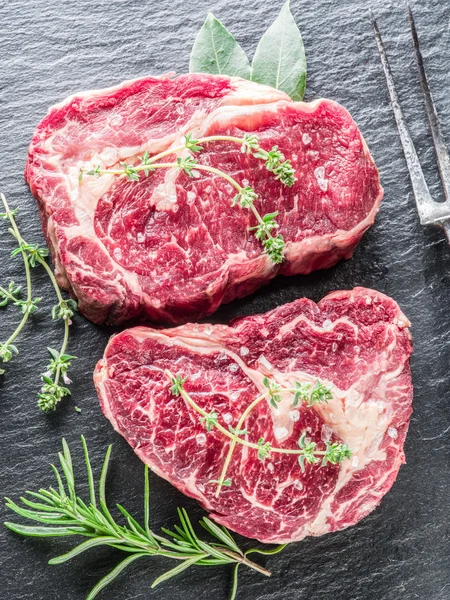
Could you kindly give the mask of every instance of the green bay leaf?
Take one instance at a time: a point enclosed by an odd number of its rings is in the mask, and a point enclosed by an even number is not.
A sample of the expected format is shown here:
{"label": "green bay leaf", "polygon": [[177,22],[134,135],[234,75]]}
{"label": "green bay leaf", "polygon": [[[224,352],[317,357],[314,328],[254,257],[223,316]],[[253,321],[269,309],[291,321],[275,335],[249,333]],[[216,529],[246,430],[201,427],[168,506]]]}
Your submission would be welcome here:
{"label": "green bay leaf", "polygon": [[301,34],[290,11],[289,0],[287,0],[283,6],[277,18],[265,33],[258,44],[252,63],[252,71],[251,80],[259,83],[269,85],[286,93],[294,100],[298,101],[303,99],[306,85],[306,57]]}
{"label": "green bay leaf", "polygon": [[250,79],[251,69],[248,59],[244,51],[224,25],[210,13],[209,13],[195,40],[190,57],[189,72],[195,73],[222,74],[232,76],[239,76],[246,79]]}

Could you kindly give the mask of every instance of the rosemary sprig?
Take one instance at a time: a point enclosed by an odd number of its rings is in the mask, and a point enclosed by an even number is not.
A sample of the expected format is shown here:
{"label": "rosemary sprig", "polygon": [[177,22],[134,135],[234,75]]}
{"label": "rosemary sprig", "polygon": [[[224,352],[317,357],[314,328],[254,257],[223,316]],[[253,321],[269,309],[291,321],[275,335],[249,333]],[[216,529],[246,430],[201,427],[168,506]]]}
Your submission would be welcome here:
{"label": "rosemary sprig", "polygon": [[[7,289],[0,287],[1,306],[5,306],[9,302],[20,307],[23,313],[22,319],[14,331],[4,343],[0,343],[0,359],[4,362],[8,362],[19,351],[13,343],[24,327],[30,314],[36,311],[41,298],[32,298],[31,269],[39,265],[43,267],[47,274],[55,291],[58,302],[52,309],[52,319],[62,319],[64,323],[64,336],[60,351],[49,348],[52,359],[47,367],[47,371],[41,375],[43,384],[38,395],[38,405],[45,413],[54,410],[63,397],[71,393],[67,387],[60,384],[61,376],[66,384],[70,383],[67,372],[74,357],[65,353],[68,343],[71,320],[77,308],[76,302],[72,299],[67,300],[63,298],[55,277],[46,260],[49,254],[48,250],[36,244],[28,244],[22,236],[15,220],[17,209],[11,211],[4,195],[0,195],[6,213],[0,213],[0,217],[9,220],[11,226],[8,231],[16,239],[18,246],[11,252],[11,256],[22,255],[25,270],[27,295],[25,301],[19,298],[21,288],[16,286],[11,281]],[[4,369],[0,369],[0,374],[4,373]]]}
{"label": "rosemary sprig", "polygon": [[[246,409],[240,418],[235,429],[231,428],[227,429],[217,421],[219,416],[214,410],[208,413],[197,404],[183,387],[188,378],[182,378],[178,373],[175,377],[167,368],[164,373],[172,384],[170,390],[173,395],[182,397],[188,405],[200,414],[199,420],[204,423],[207,431],[211,431],[213,427],[230,439],[231,443],[219,479],[211,482],[217,483],[216,498],[224,484],[226,473],[237,443],[256,450],[259,460],[264,460],[273,453],[297,455],[302,473],[305,469],[305,462],[309,464],[316,464],[320,461],[322,467],[328,464],[337,464],[353,456],[347,444],[325,442],[325,450],[319,450],[316,443],[311,441],[307,437],[307,432],[303,431],[298,441],[299,450],[275,447],[261,437],[256,444],[240,437],[249,433],[246,429],[242,429],[245,421],[252,410],[264,399],[269,399],[270,404],[276,409],[281,399],[281,391],[290,393],[294,395],[293,407],[297,405],[300,399],[309,407],[316,403],[328,402],[332,397],[330,389],[325,387],[319,380],[315,385],[296,382],[293,388],[283,388],[275,382],[265,377],[263,382],[268,391],[256,398]],[[231,481],[227,486],[231,485]]]}
{"label": "rosemary sprig", "polygon": [[274,174],[284,185],[291,187],[297,181],[290,160],[286,160],[276,145],[269,152],[260,147],[259,140],[254,134],[245,134],[242,138],[231,136],[209,136],[198,139],[193,139],[191,134],[186,134],[183,145],[170,149],[150,157],[147,150],[140,159],[140,163],[136,165],[129,165],[125,162],[121,163],[121,169],[103,169],[98,165],[89,170],[81,169],[79,179],[80,185],[84,174],[100,177],[107,174],[125,177],[131,181],[139,181],[141,170],[146,176],[158,168],[179,168],[192,178],[194,169],[212,173],[223,178],[236,189],[237,193],[232,200],[232,206],[238,205],[243,208],[250,209],[257,221],[257,225],[249,229],[262,244],[266,253],[272,261],[277,264],[283,261],[285,243],[282,234],[273,235],[272,232],[279,227],[276,218],[279,212],[269,213],[262,216],[255,207],[254,203],[258,196],[250,186],[241,186],[236,180],[217,168],[199,164],[197,160],[190,154],[184,157],[178,157],[176,163],[169,163],[157,162],[167,156],[178,153],[186,149],[192,153],[197,153],[204,149],[201,144],[219,141],[226,141],[239,144],[242,152],[251,154],[255,157],[264,161],[267,170]]}
{"label": "rosemary sprig", "polygon": [[112,446],[107,449],[97,489],[94,483],[93,471],[86,442],[82,435],[82,443],[88,482],[89,498],[87,503],[77,495],[75,475],[70,451],[66,441],[62,440],[63,451],[59,453],[60,470],[51,465],[57,481],[57,488],[41,489],[37,492],[26,491],[19,505],[7,497],[6,506],[21,517],[42,524],[37,526],[6,522],[4,526],[21,535],[33,537],[60,537],[81,536],[87,539],[67,553],[51,559],[48,564],[61,564],[94,547],[109,546],[123,551],[129,555],[97,584],[87,596],[87,600],[92,600],[130,564],[137,559],[160,556],[177,561],[178,565],[159,576],[152,584],[151,588],[173,577],[192,566],[216,566],[234,563],[233,586],[230,600],[235,600],[237,588],[237,569],[242,564],[269,577],[270,572],[247,557],[249,553],[274,554],[282,550],[285,545],[270,549],[251,549],[244,552],[238,546],[228,530],[222,526],[218,526],[205,516],[199,523],[211,537],[213,541],[206,541],[198,537],[185,509],[178,509],[179,523],[171,530],[161,528],[164,535],[156,534],[150,529],[149,520],[150,513],[149,500],[150,493],[148,465],[145,466],[144,481],[144,524],[140,525],[122,505],[116,504],[118,510],[124,518],[125,525],[118,524],[107,504],[105,491],[107,474]]}

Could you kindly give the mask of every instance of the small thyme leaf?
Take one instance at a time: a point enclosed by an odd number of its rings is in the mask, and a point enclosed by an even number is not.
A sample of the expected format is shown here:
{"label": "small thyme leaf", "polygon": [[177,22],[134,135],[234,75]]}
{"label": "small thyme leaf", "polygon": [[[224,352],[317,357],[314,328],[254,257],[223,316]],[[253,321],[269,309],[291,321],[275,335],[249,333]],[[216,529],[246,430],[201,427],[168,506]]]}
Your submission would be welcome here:
{"label": "small thyme leaf", "polygon": [[[100,177],[101,175],[100,170],[101,172],[101,165],[97,165],[92,169],[88,171],[85,171],[85,173],[89,176],[93,176]],[[84,171],[80,171],[81,173]],[[78,180],[81,181],[81,179]]]}
{"label": "small thyme leaf", "polygon": [[293,168],[290,160],[286,160],[272,170],[275,175],[275,179],[280,180],[284,185],[288,187],[292,187],[297,179],[295,176],[295,172]]}
{"label": "small thyme leaf", "polygon": [[7,212],[1,213],[0,214],[0,218],[2,218],[3,220],[7,220],[11,217],[9,216],[13,217],[16,216],[18,212],[18,208],[15,209],[9,210],[9,208]]}
{"label": "small thyme leaf", "polygon": [[183,158],[179,157],[177,159],[177,163],[178,167],[186,173],[189,177],[193,177],[193,170],[198,161],[190,155],[187,156]]}
{"label": "small thyme leaf", "polygon": [[66,300],[61,300],[57,305],[53,306],[52,311],[52,319],[55,320],[60,319],[69,321],[73,317],[75,312],[79,309],[76,301],[72,299],[68,299]]}
{"label": "small thyme leaf", "polygon": [[182,378],[178,373],[176,376],[171,378],[171,381],[172,385],[170,389],[171,394],[177,397],[184,389],[184,384],[188,379],[188,377]]}
{"label": "small thyme leaf", "polygon": [[258,196],[251,187],[247,186],[240,190],[232,200],[232,206],[240,205],[243,208],[250,208]]}
{"label": "small thyme leaf", "polygon": [[[259,139],[256,135],[245,133],[242,139],[241,152],[245,153],[253,151],[260,151]],[[257,157],[256,153],[252,154]]]}
{"label": "small thyme leaf", "polygon": [[316,403],[328,403],[328,401],[332,400],[333,396],[331,392],[332,386],[327,388],[327,387],[323,385],[320,381],[317,381],[311,393],[309,401],[309,406],[310,406]]}
{"label": "small thyme leaf", "polygon": [[315,453],[316,447],[316,443],[308,440],[306,430],[301,435],[298,441],[298,445],[302,451],[298,458],[299,464],[303,473],[305,470],[305,461],[309,464],[316,464],[319,460]]}
{"label": "small thyme leaf", "polygon": [[[143,171],[145,176],[148,176],[150,171],[153,171],[152,167],[151,169],[151,164],[149,154],[147,150],[146,150],[141,158],[140,156],[139,158],[140,162],[139,166],[144,167]],[[139,180],[139,177],[136,179]]]}
{"label": "small thyme leaf", "polygon": [[279,234],[275,237],[271,237],[263,241],[263,245],[267,254],[272,261],[276,264],[283,262],[285,245],[283,235]]}
{"label": "small thyme leaf", "polygon": [[268,377],[264,377],[263,382],[264,386],[268,389],[268,393],[270,400],[270,404],[276,409],[281,399],[280,390],[281,392],[281,386],[272,380],[271,381]]}
{"label": "small thyme leaf", "polygon": [[194,153],[200,152],[203,148],[196,139],[193,138],[191,133],[188,133],[185,137],[185,147],[189,150]]}
{"label": "small thyme leaf", "polygon": [[258,449],[257,455],[258,459],[263,460],[269,456],[271,451],[271,446],[270,442],[265,442],[264,438],[259,438],[258,443],[257,441]]}
{"label": "small thyme leaf", "polygon": [[7,289],[0,287],[0,307],[4,307],[8,305],[9,301],[16,305],[21,301],[19,297],[22,290],[22,286],[16,286],[14,281],[10,281]]}
{"label": "small thyme leaf", "polygon": [[247,429],[236,429],[229,425],[228,428],[231,434],[238,436],[245,435],[246,435],[249,433]]}
{"label": "small thyme leaf", "polygon": [[326,442],[326,448],[325,453],[323,457],[321,465],[324,466],[328,463],[334,464],[339,464],[346,459],[351,458],[352,454],[347,444],[342,444],[335,442],[334,443]]}
{"label": "small thyme leaf", "polygon": [[203,417],[199,417],[199,421],[203,423],[205,427],[208,432],[211,432],[217,423],[218,417],[219,416],[217,412],[213,411],[211,411],[207,416]]}
{"label": "small thyme leaf", "polygon": [[311,384],[295,382],[294,387],[295,392],[294,397],[293,407],[296,407],[298,405],[299,401],[304,402],[310,402],[310,394]]}
{"label": "small thyme leaf", "polygon": [[7,342],[3,343],[0,343],[0,358],[5,364],[5,362],[9,362],[12,358],[14,354],[18,354],[19,352],[16,346],[11,343],[5,343]]}
{"label": "small thyme leaf", "polygon": [[222,481],[216,480],[211,480],[206,483],[210,484],[214,484],[218,485],[222,487],[230,487],[232,484],[232,480],[231,478],[227,478]]}
{"label": "small thyme leaf", "polygon": [[278,215],[278,210],[276,212],[264,215],[262,218],[262,222],[255,226],[248,229],[251,231],[255,231],[255,235],[256,239],[260,240],[264,240],[270,237],[271,231],[279,227],[279,226],[275,219]]}
{"label": "small thyme leaf", "polygon": [[29,265],[33,268],[37,266],[37,264],[46,259],[49,255],[48,249],[41,247],[36,244],[28,244],[22,240],[18,247],[11,252],[11,258],[23,252],[27,255]]}
{"label": "small thyme leaf", "polygon": [[124,162],[122,162],[121,165],[123,169],[123,173],[129,181],[139,181],[140,177],[138,172],[135,167]]}

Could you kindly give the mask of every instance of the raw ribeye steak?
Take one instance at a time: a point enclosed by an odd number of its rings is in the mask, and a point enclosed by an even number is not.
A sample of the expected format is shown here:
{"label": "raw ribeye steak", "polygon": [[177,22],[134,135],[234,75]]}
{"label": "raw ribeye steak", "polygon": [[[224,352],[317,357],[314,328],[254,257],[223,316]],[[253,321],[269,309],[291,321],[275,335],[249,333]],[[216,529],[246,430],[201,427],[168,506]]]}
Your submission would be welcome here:
{"label": "raw ribeye steak", "polygon": [[[119,323],[138,316],[158,322],[180,323],[213,313],[219,305],[252,292],[279,272],[286,274],[305,273],[330,266],[342,258],[349,258],[365,230],[373,223],[382,195],[378,172],[358,128],[346,110],[331,100],[320,100],[310,103],[293,103],[283,92],[236,78],[193,74],[170,78],[143,78],[114,88],[74,95],[52,109],[36,130],[30,146],[25,175],[40,208],[44,231],[53,256],[58,282],[78,298],[81,311],[95,323]],[[262,215],[278,210],[279,231],[286,241],[285,260],[281,265],[273,264],[248,228],[256,224],[250,211],[230,205],[236,190],[221,177],[197,170],[192,178],[177,169],[159,170],[147,177],[142,172],[138,182],[107,175],[98,178],[85,175],[80,186],[78,179],[80,169],[115,168],[122,160],[134,165],[146,150],[151,155],[180,145],[188,132],[196,138],[213,135],[254,133],[260,138],[261,146],[269,151],[275,144],[292,162],[298,180],[291,189],[276,181],[258,158],[241,153],[238,145],[228,142],[206,144],[198,159],[206,165],[222,169],[243,185],[251,185],[260,196],[254,205]]]}
{"label": "raw ribeye steak", "polygon": [[[150,468],[186,494],[198,500],[214,520],[243,535],[265,542],[289,542],[342,529],[356,523],[373,510],[391,487],[404,460],[403,447],[412,408],[412,388],[409,360],[412,349],[409,322],[393,299],[372,290],[357,288],[330,294],[317,304],[303,298],[264,314],[237,319],[228,326],[190,324],[162,331],[138,326],[112,337],[95,371],[95,382],[104,414]],[[299,450],[298,440],[306,430],[304,441],[316,442],[316,449],[326,450],[326,443],[347,443],[353,455],[339,464],[306,464],[303,473],[296,455],[271,453],[261,461],[254,449],[237,444],[226,474],[232,485],[222,487],[218,498],[214,481],[218,481],[231,440],[214,426],[207,432],[199,414],[180,396],[172,395],[166,370],[185,379],[184,390],[206,413],[215,412],[219,426],[235,428],[242,413],[255,398],[268,391],[263,378],[281,385],[281,401],[273,407],[267,398],[255,406],[244,423],[246,441],[257,443],[260,438],[274,447]],[[292,392],[284,392],[296,383],[316,385],[317,380],[333,394],[328,403],[294,405]]]}

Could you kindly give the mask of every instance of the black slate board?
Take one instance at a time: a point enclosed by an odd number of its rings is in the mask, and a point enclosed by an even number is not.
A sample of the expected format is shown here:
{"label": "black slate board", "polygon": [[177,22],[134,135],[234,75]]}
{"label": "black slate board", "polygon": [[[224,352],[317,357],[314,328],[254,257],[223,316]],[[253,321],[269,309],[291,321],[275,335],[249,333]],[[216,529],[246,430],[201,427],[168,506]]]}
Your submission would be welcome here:
{"label": "black slate board", "polygon": [[[450,440],[449,366],[450,362],[450,251],[440,231],[419,227],[407,173],[364,0],[292,0],[292,9],[304,35],[309,65],[307,100],[325,95],[348,107],[363,131],[381,173],[386,195],[376,224],[361,242],[352,260],[308,277],[279,278],[253,296],[224,307],[214,317],[214,322],[226,322],[234,316],[264,311],[304,295],[317,300],[330,291],[364,285],[394,296],[412,322],[415,350],[412,364],[415,387],[415,410],[406,444],[407,465],[403,467],[393,488],[376,511],[353,529],[292,545],[267,563],[274,573],[270,580],[242,569],[239,599],[282,600],[447,600],[450,596],[450,463],[448,447]],[[249,53],[281,5],[257,0],[134,1],[114,0],[11,0],[0,4],[0,187],[12,205],[21,207],[20,224],[26,239],[42,241],[36,205],[21,176],[31,132],[51,104],[80,89],[99,88],[142,75],[187,70],[188,55],[196,33],[209,8],[229,26]],[[115,443],[108,497],[123,502],[132,513],[141,516],[142,466],[126,443],[115,434],[100,412],[90,375],[110,332],[77,317],[69,350],[79,358],[73,371],[73,396],[50,418],[39,413],[34,403],[39,374],[47,362],[46,346],[60,344],[61,329],[40,310],[19,341],[21,357],[8,365],[8,373],[0,382],[0,494],[17,498],[25,490],[53,483],[47,465],[54,460],[63,434],[75,450],[82,432],[87,436],[93,460],[98,464],[108,443]],[[2,528],[0,532],[0,591],[4,599],[79,600],[122,557],[118,551],[98,550],[59,567],[47,566],[47,560],[70,546],[66,541],[21,539]],[[384,0],[373,0],[372,6],[380,21],[401,97],[426,174],[436,198],[441,196],[421,99],[404,7]],[[150,583],[168,564],[161,559],[138,562],[99,598],[115,599],[226,599],[230,584],[229,569],[194,569],[150,592]],[[450,58],[450,7],[446,1],[412,2],[424,51],[425,60],[444,130],[450,140]],[[155,528],[174,523],[176,506],[185,506],[196,519],[203,514],[197,505],[153,475],[152,523]],[[19,260],[7,259],[13,243],[2,227],[0,235],[0,281],[24,279]],[[34,274],[36,294],[44,296],[44,309],[55,303],[47,280],[38,270]],[[13,329],[18,316],[12,309],[0,313],[0,338]],[[1,506],[0,520],[13,516]],[[75,460],[81,468],[80,452]]]}

